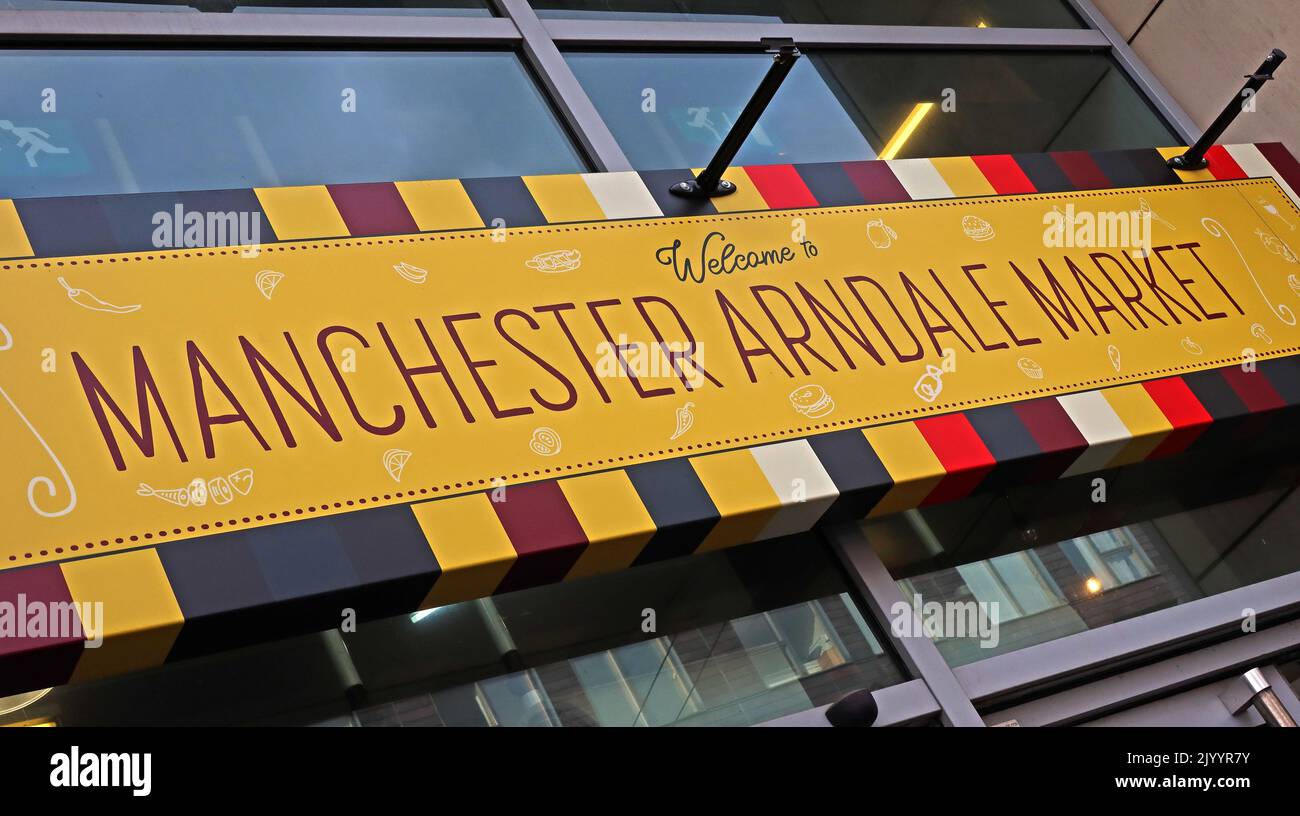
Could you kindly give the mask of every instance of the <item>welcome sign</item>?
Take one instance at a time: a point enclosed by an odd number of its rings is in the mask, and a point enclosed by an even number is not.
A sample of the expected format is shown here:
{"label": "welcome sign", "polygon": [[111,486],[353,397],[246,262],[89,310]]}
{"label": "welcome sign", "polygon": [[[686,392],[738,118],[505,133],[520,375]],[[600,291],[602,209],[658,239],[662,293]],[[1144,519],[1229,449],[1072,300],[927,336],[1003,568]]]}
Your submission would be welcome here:
{"label": "welcome sign", "polygon": [[458,493],[1146,379],[1297,352],[1300,271],[1287,228],[1300,214],[1272,179],[1173,186],[625,221],[272,244],[256,253],[224,248],[0,262],[0,388],[5,464],[0,480],[0,509],[9,532],[0,543],[0,568],[48,560],[83,542],[135,542],[177,538]]}

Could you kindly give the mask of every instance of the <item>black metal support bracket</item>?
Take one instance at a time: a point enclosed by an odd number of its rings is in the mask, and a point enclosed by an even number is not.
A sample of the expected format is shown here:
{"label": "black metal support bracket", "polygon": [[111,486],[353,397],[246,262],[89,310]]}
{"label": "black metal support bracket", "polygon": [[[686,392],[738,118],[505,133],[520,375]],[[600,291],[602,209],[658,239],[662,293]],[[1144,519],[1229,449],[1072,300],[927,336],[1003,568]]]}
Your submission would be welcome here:
{"label": "black metal support bracket", "polygon": [[753,128],[800,56],[800,52],[791,40],[764,39],[768,53],[773,54],[773,62],[764,78],[721,143],[717,151],[706,167],[697,177],[676,183],[669,189],[673,194],[693,198],[707,198],[727,195],[736,192],[736,186],[722,177]]}
{"label": "black metal support bracket", "polygon": [[1244,99],[1252,99],[1264,83],[1274,78],[1272,73],[1288,56],[1281,50],[1274,47],[1256,72],[1245,77],[1247,81],[1234,99],[1224,109],[1197,141],[1185,152],[1168,160],[1167,165],[1177,170],[1195,170],[1207,167],[1206,151],[1217,142],[1227,128],[1244,108]]}

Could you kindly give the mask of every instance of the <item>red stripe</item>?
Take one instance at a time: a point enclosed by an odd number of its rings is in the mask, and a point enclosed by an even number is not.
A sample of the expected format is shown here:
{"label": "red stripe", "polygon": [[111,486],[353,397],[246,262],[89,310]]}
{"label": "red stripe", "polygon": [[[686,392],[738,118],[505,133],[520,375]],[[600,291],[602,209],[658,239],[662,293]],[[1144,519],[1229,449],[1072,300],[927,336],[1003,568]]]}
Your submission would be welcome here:
{"label": "red stripe", "polygon": [[1232,366],[1219,369],[1221,374],[1252,414],[1279,409],[1286,406],[1285,401],[1265,376],[1257,370],[1246,372],[1239,366]]}
{"label": "red stripe", "polygon": [[1113,185],[1090,154],[1084,151],[1067,151],[1065,152],[1054,152],[1049,154],[1067,176],[1076,189],[1097,189],[1108,188]]}
{"label": "red stripe", "polygon": [[818,202],[791,164],[777,165],[747,166],[744,170],[770,208],[775,209],[814,207],[818,206]]}
{"label": "red stripe", "polygon": [[1183,379],[1176,376],[1141,383],[1144,388],[1173,427],[1172,431],[1147,458],[1154,459],[1182,452],[1208,428],[1214,419],[1199,401]]}
{"label": "red stripe", "polygon": [[955,413],[917,420],[915,425],[948,473],[922,503],[935,504],[962,498],[975,490],[996,464],[996,460],[964,414]]}
{"label": "red stripe", "polygon": [[999,195],[1023,194],[1037,192],[1036,188],[1011,155],[1007,154],[972,156],[974,162]]}
{"label": "red stripe", "polygon": [[326,185],[328,190],[352,236],[416,233],[420,231],[394,183],[364,183],[356,184]]}
{"label": "red stripe", "polygon": [[1214,145],[1208,149],[1206,156],[1208,163],[1207,168],[1217,180],[1230,180],[1247,178],[1247,175],[1222,145]]}
{"label": "red stripe", "polygon": [[588,539],[556,480],[506,487],[500,501],[493,501],[492,505],[519,557],[496,591],[500,593],[561,581],[586,549]]}
{"label": "red stripe", "polygon": [[1258,143],[1256,146],[1262,154],[1293,190],[1300,190],[1300,165],[1289,151],[1281,143],[1272,142],[1270,143]]}

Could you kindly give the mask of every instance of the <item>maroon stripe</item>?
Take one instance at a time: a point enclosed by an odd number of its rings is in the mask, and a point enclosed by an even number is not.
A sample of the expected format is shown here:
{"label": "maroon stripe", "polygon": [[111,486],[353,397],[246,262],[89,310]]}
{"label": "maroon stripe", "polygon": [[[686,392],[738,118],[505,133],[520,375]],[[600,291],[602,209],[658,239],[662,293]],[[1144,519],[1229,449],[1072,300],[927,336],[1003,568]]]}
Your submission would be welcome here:
{"label": "maroon stripe", "polygon": [[1042,478],[1056,478],[1073,464],[1089,444],[1060,404],[1055,398],[1041,398],[1012,404],[1015,412],[1043,452],[1042,469],[1039,473]]}
{"label": "maroon stripe", "polygon": [[394,183],[372,183],[328,185],[327,188],[352,236],[358,236],[413,233],[420,231],[395,185]]}
{"label": "maroon stripe", "polygon": [[911,201],[910,197],[903,186],[892,172],[885,160],[846,162],[841,165],[847,175],[860,192],[867,204],[874,204]]}
{"label": "maroon stripe", "polygon": [[586,549],[588,539],[556,480],[506,487],[500,501],[493,501],[492,505],[519,557],[496,591],[500,593],[561,581]]}
{"label": "maroon stripe", "polygon": [[24,635],[20,636],[17,630],[0,638],[0,697],[68,683],[84,648],[84,636],[65,635],[32,637],[25,630],[31,619],[21,609],[24,605],[28,610],[43,607],[50,610],[52,604],[71,604],[73,600],[58,565],[45,565],[26,569],[17,569],[0,573],[0,604],[11,605],[14,626],[23,625]]}
{"label": "maroon stripe", "polygon": [[1256,370],[1246,371],[1239,366],[1229,366],[1219,370],[1221,374],[1252,414],[1284,408],[1286,404],[1282,397],[1264,375]]}
{"label": "maroon stripe", "polygon": [[1255,145],[1274,168],[1294,190],[1300,190],[1300,164],[1285,146],[1279,142],[1268,142]]}
{"label": "maroon stripe", "polygon": [[1099,189],[1111,187],[1112,183],[1089,153],[1084,151],[1068,151],[1064,152],[1054,152],[1050,154],[1069,179],[1076,189]]}

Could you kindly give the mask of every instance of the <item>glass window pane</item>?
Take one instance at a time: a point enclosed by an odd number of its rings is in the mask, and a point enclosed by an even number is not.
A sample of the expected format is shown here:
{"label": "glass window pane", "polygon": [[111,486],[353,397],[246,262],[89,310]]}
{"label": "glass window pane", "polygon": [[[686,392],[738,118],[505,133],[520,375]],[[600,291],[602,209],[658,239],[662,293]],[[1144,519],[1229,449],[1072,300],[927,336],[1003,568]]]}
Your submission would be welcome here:
{"label": "glass window pane", "polygon": [[532,0],[541,17],[637,20],[689,20],[709,22],[769,22],[935,26],[1056,28],[1083,28],[1083,24],[1061,0],[842,0],[575,0]]}
{"label": "glass window pane", "polygon": [[[317,724],[328,725],[600,726],[750,725],[833,702],[852,690],[892,686],[907,679],[888,642],[859,612],[835,557],[820,539],[810,535],[743,546],[360,624],[355,633],[311,635],[167,665],[135,674],[55,688],[39,700],[0,700],[0,718],[0,725],[46,717],[65,725],[154,724]],[[340,669],[341,650],[364,685],[367,699],[353,707],[346,692],[348,673]],[[654,610],[653,631],[645,631],[645,610]]]}
{"label": "glass window pane", "polygon": [[[811,54],[800,59],[738,154],[737,164],[841,161],[1015,152],[1113,149],[1172,144],[1179,142],[1108,57],[1099,53],[883,51]],[[573,52],[566,58],[633,164],[640,169],[699,167],[706,163],[768,69],[770,58],[761,54],[680,54]]]}
{"label": "glass window pane", "polygon": [[0,0],[0,9],[83,11],[188,11],[223,12],[272,11],[286,13],[353,13],[376,14],[413,14],[447,16],[492,16],[484,0]]}
{"label": "glass window pane", "polygon": [[1300,464],[1292,451],[1265,451],[1256,446],[1238,451],[1232,466],[1225,468],[1220,451],[1187,452],[1175,459],[1144,463],[1107,476],[1108,493],[1105,505],[1092,502],[1092,475],[1035,485],[863,523],[864,535],[885,561],[909,603],[938,603],[945,613],[972,602],[998,604],[990,611],[999,622],[995,639],[962,631],[935,633],[939,651],[956,666],[1199,599],[1300,570],[1300,549],[1290,545],[1300,533]]}
{"label": "glass window pane", "polygon": [[[0,126],[0,198],[214,189],[581,171],[583,163],[515,54],[508,52],[176,52],[4,51],[0,53],[0,108],[11,128],[39,130],[52,150],[31,160],[14,148],[16,130]],[[43,114],[40,107],[46,87],[57,92],[57,111]]]}

